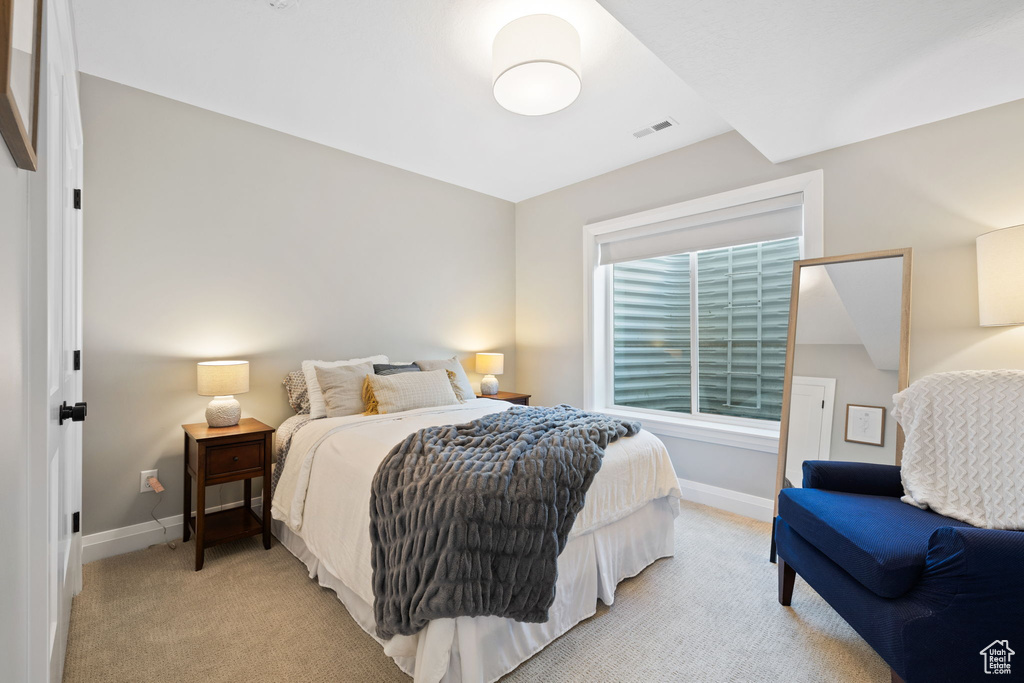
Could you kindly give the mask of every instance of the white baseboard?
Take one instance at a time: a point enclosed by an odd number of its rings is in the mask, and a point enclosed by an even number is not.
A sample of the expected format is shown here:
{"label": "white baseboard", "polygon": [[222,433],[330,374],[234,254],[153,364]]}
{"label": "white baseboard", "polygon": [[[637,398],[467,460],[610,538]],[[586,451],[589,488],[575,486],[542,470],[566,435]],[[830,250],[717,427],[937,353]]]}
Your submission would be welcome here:
{"label": "white baseboard", "polygon": [[[183,515],[179,514],[161,518],[159,522],[151,521],[88,535],[82,538],[82,564],[108,557],[144,549],[150,546],[182,537],[183,525]],[[243,504],[242,500],[206,508],[207,513],[239,507]],[[262,508],[262,497],[253,497],[253,506],[259,513]],[[166,535],[160,523],[166,527]]]}
{"label": "white baseboard", "polygon": [[774,506],[772,500],[751,495],[690,480],[678,479],[683,499],[717,508],[769,523],[772,519]]}

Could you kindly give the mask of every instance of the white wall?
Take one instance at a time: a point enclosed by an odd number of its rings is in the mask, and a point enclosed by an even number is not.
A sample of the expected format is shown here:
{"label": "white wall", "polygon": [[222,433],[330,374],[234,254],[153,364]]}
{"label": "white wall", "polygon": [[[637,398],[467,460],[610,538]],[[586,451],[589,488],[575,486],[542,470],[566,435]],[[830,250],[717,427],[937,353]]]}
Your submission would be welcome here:
{"label": "white wall", "polygon": [[[539,403],[581,403],[583,398],[584,280],[581,234],[584,224],[816,169],[825,169],[825,255],[905,247],[914,247],[914,267],[910,366],[912,379],[935,371],[971,368],[1024,367],[1024,328],[979,328],[978,323],[974,238],[993,229],[1024,223],[1024,100],[996,107],[773,166],[735,131],[523,202],[516,205],[516,296],[517,389],[534,394]],[[673,439],[667,440],[679,476],[764,497],[773,496],[776,456]]]}
{"label": "white wall", "polygon": [[[195,361],[239,357],[251,362],[251,392],[238,396],[244,414],[276,426],[290,414],[280,379],[307,358],[337,359],[381,353],[406,361],[495,350],[506,354],[502,388],[515,388],[514,204],[98,78],[81,77],[86,151],[84,214],[84,391],[90,412],[84,434],[83,528],[86,534],[148,521],[156,497],[138,494],[139,470],[157,468],[167,491],[157,517],[181,513],[182,423],[200,422],[208,399],[196,395]],[[225,503],[237,497],[237,488],[224,492]]]}
{"label": "white wall", "polygon": [[0,661],[3,667],[3,675],[13,681],[27,679],[26,625],[28,617],[27,587],[29,582],[28,549],[28,441],[26,405],[28,380],[27,318],[28,312],[28,237],[31,224],[29,218],[29,173],[17,169],[5,145],[0,140],[0,435],[0,521],[0,536],[3,540],[3,557],[0,561]]}

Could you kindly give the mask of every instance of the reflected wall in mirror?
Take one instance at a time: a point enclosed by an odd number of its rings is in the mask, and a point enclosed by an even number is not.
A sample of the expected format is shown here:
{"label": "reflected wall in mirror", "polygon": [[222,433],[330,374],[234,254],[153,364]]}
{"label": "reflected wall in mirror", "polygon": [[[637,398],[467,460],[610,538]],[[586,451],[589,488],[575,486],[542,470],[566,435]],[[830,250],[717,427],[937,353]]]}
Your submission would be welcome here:
{"label": "reflected wall in mirror", "polygon": [[802,485],[802,465],[805,460],[831,460],[899,464],[903,440],[901,429],[889,415],[893,395],[907,386],[909,371],[908,361],[911,249],[906,249],[805,260],[794,262],[793,293],[790,313],[776,489]]}

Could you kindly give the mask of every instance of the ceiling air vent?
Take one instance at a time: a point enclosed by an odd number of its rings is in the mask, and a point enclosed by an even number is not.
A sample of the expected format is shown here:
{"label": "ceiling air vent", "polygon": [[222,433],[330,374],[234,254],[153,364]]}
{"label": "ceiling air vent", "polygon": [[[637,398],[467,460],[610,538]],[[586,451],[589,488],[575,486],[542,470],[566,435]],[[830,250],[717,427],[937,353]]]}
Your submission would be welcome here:
{"label": "ceiling air vent", "polygon": [[639,130],[633,133],[633,136],[638,139],[645,137],[652,134],[666,129],[673,126],[678,125],[676,121],[670,118],[669,118]]}

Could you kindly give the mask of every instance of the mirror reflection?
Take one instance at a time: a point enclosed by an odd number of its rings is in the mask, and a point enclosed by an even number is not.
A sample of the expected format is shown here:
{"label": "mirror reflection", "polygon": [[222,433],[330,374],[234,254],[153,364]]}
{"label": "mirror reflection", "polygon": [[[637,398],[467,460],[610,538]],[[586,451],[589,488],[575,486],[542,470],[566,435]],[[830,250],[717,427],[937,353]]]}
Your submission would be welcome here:
{"label": "mirror reflection", "polygon": [[894,256],[829,262],[799,265],[799,295],[793,299],[796,307],[796,330],[792,330],[791,385],[787,424],[782,425],[788,436],[779,462],[783,487],[801,486],[804,460],[833,460],[897,464],[897,422],[889,415],[893,395],[901,389],[901,364],[907,361],[901,343],[901,328],[907,324],[904,285],[904,254]]}

